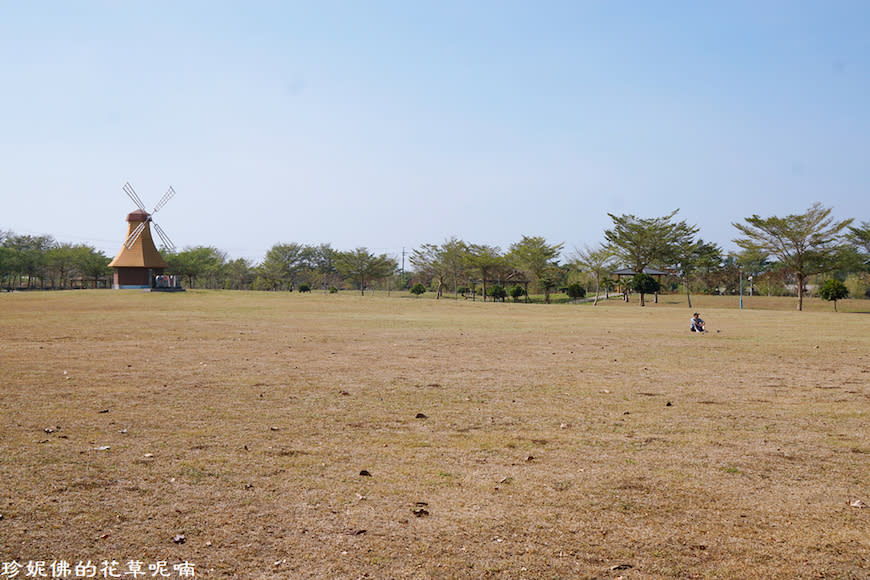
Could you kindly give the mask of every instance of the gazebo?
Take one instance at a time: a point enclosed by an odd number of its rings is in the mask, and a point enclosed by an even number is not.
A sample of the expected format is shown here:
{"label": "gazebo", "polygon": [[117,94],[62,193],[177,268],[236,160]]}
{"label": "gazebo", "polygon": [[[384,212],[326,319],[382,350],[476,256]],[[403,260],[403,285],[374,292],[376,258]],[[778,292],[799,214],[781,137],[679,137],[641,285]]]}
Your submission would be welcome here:
{"label": "gazebo", "polygon": [[[611,272],[611,274],[616,276],[622,289],[622,293],[625,301],[628,301],[628,289],[622,285],[621,281],[623,277],[632,277],[636,275],[636,272],[630,268],[624,268]],[[642,273],[656,278],[661,283],[661,277],[669,275],[669,272],[649,267],[642,268]],[[654,302],[658,303],[658,293],[655,293]]]}

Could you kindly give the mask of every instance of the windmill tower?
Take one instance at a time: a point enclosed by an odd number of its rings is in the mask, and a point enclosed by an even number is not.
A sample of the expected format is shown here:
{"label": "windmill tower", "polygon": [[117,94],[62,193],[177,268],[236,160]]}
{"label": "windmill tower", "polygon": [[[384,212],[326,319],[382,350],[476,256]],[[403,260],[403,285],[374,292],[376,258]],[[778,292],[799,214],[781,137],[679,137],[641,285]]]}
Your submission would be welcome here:
{"label": "windmill tower", "polygon": [[[158,211],[176,194],[171,186],[155,206],[151,213],[147,212],[143,203],[130,184],[126,183],[122,189],[139,208],[127,215],[128,233],[119,252],[109,265],[114,269],[113,289],[136,288],[154,288],[155,277],[161,277],[161,286],[167,286],[162,275],[168,265],[158,251],[151,236],[150,227],[151,223],[168,251],[174,251],[174,245],[160,226],[151,217]],[[173,282],[170,287],[176,287]]]}

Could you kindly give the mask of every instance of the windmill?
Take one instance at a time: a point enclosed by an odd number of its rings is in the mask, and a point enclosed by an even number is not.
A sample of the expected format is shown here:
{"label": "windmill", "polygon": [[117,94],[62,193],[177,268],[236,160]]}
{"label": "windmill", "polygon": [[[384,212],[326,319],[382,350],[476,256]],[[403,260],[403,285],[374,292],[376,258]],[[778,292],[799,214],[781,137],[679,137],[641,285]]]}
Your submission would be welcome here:
{"label": "windmill", "polygon": [[176,287],[174,280],[169,283],[162,274],[168,265],[156,248],[149,228],[153,224],[155,230],[162,241],[164,249],[172,252],[176,248],[163,229],[153,220],[153,216],[175,195],[175,191],[171,186],[155,205],[150,213],[146,211],[144,204],[128,181],[122,189],[138,208],[127,216],[128,232],[121,249],[109,266],[114,268],[113,288],[154,288],[156,279],[160,287]]}

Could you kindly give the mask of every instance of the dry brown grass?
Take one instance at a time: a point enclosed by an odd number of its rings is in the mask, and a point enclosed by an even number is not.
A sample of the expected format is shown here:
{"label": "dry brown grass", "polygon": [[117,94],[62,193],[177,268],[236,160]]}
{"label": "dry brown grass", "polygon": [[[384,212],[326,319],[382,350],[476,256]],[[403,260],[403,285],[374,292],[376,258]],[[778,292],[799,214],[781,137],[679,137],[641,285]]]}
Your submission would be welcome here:
{"label": "dry brown grass", "polygon": [[190,291],[176,294],[85,292],[0,294],[0,562],[38,560],[191,561],[199,578],[865,578],[870,574],[870,510],[850,507],[852,499],[870,503],[870,314],[848,313],[868,303],[842,304],[838,315],[826,304],[797,314],[793,300],[749,298],[740,312],[734,298],[694,298],[713,332],[700,336],[687,332],[689,310],[680,297],[663,297],[659,305],[513,305],[402,298]]}

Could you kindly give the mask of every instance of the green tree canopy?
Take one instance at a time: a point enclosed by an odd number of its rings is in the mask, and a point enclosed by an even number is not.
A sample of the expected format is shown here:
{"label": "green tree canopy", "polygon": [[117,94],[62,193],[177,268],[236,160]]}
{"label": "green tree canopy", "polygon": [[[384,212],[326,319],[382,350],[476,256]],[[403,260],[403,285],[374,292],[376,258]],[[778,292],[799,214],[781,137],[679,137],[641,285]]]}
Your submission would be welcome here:
{"label": "green tree canopy", "polygon": [[548,244],[544,238],[539,236],[523,236],[521,241],[511,245],[507,257],[508,261],[517,269],[521,271],[538,284],[545,293],[545,302],[550,303],[550,291],[555,287],[554,274],[552,267],[557,265],[556,261],[564,245],[563,243],[553,244]]}
{"label": "green tree canopy", "polygon": [[441,244],[425,244],[411,253],[410,261],[418,273],[429,281],[437,281],[436,292],[436,299],[440,298],[445,280],[452,282],[454,294],[458,294],[458,287],[465,265],[465,254],[468,246],[462,241],[454,237],[447,240]]}
{"label": "green tree canopy", "polygon": [[215,247],[206,246],[187,247],[181,252],[165,253],[165,260],[169,266],[168,270],[179,276],[186,277],[190,288],[196,288],[199,278],[207,278],[209,282],[207,285],[214,286],[214,281],[220,276],[222,267],[225,262],[225,255]]}
{"label": "green tree canopy", "polygon": [[571,265],[580,271],[588,271],[593,275],[595,282],[595,298],[592,305],[597,305],[599,298],[602,278],[606,280],[613,268],[614,254],[612,248],[602,244],[597,247],[593,248],[586,246],[581,250],[576,250],[572,260]]}
{"label": "green tree canopy", "polygon": [[870,266],[870,222],[862,222],[859,227],[850,226],[847,238],[861,254],[865,265]]}
{"label": "green tree canopy", "polygon": [[804,289],[807,278],[812,275],[835,271],[843,261],[844,248],[843,231],[852,223],[852,219],[838,221],[829,216],[833,209],[824,207],[817,201],[805,213],[788,215],[784,217],[773,216],[766,218],[755,215],[744,219],[745,223],[731,223],[744,236],[734,240],[741,248],[773,256],[796,276],[798,300],[797,310],[802,310]]}
{"label": "green tree canopy", "polygon": [[12,249],[5,246],[0,246],[0,284],[4,284],[8,290],[14,286],[14,278],[20,268],[19,263],[19,254]]}
{"label": "green tree canopy", "polygon": [[643,269],[651,265],[661,265],[672,263],[679,252],[679,248],[691,243],[694,235],[699,230],[694,226],[689,225],[684,221],[674,222],[678,209],[665,216],[654,218],[638,218],[634,215],[626,214],[619,216],[608,214],[614,223],[613,229],[605,230],[605,237],[609,246],[616,256],[636,273],[642,273]]}
{"label": "green tree canopy", "polygon": [[364,295],[367,285],[370,281],[389,276],[397,267],[396,261],[385,254],[377,255],[370,252],[365,248],[358,248],[352,251],[338,253],[335,262],[336,267],[343,276],[359,285],[362,295]]}
{"label": "green tree canopy", "polygon": [[660,291],[660,283],[653,277],[647,274],[639,273],[641,274],[635,274],[630,280],[628,286],[634,291],[640,293],[640,302],[641,306],[645,305],[644,298],[645,294],[651,294]]}
{"label": "green tree canopy", "polygon": [[15,273],[18,277],[27,276],[28,280],[28,287],[36,287],[35,281],[40,280],[40,286],[45,274],[47,252],[57,244],[51,236],[44,235],[40,236],[24,235],[8,235],[3,244],[14,251],[17,255],[15,262],[16,269]]}
{"label": "green tree canopy", "polygon": [[45,260],[46,269],[51,280],[51,287],[68,287],[70,280],[75,270],[74,258],[76,254],[76,247],[68,243],[57,243],[46,251]]}
{"label": "green tree canopy", "polygon": [[849,291],[845,284],[839,280],[833,278],[825,281],[819,289],[819,296],[827,301],[833,301],[834,305],[834,310],[837,311],[837,301],[848,297]]}
{"label": "green tree canopy", "polygon": [[298,243],[284,243],[273,245],[267,252],[263,262],[259,268],[259,272],[268,289],[292,289],[298,275],[305,265],[305,247]]}
{"label": "green tree canopy", "polygon": [[502,256],[500,248],[481,244],[473,244],[468,247],[466,254],[466,262],[471,273],[475,273],[481,276],[483,287],[483,299],[486,300],[486,282],[496,271],[504,265],[504,257]]}
{"label": "green tree canopy", "polygon": [[75,267],[82,277],[92,279],[96,288],[98,283],[98,279],[105,276],[108,276],[111,270],[108,265],[111,260],[100,251],[86,245],[84,246],[76,246],[74,260]]}
{"label": "green tree canopy", "polygon": [[678,268],[684,284],[686,293],[688,306],[692,307],[690,288],[693,274],[697,271],[702,270],[708,271],[719,267],[722,260],[722,250],[717,244],[705,242],[701,239],[695,240],[690,238],[686,238],[681,240],[675,248],[674,265]]}

